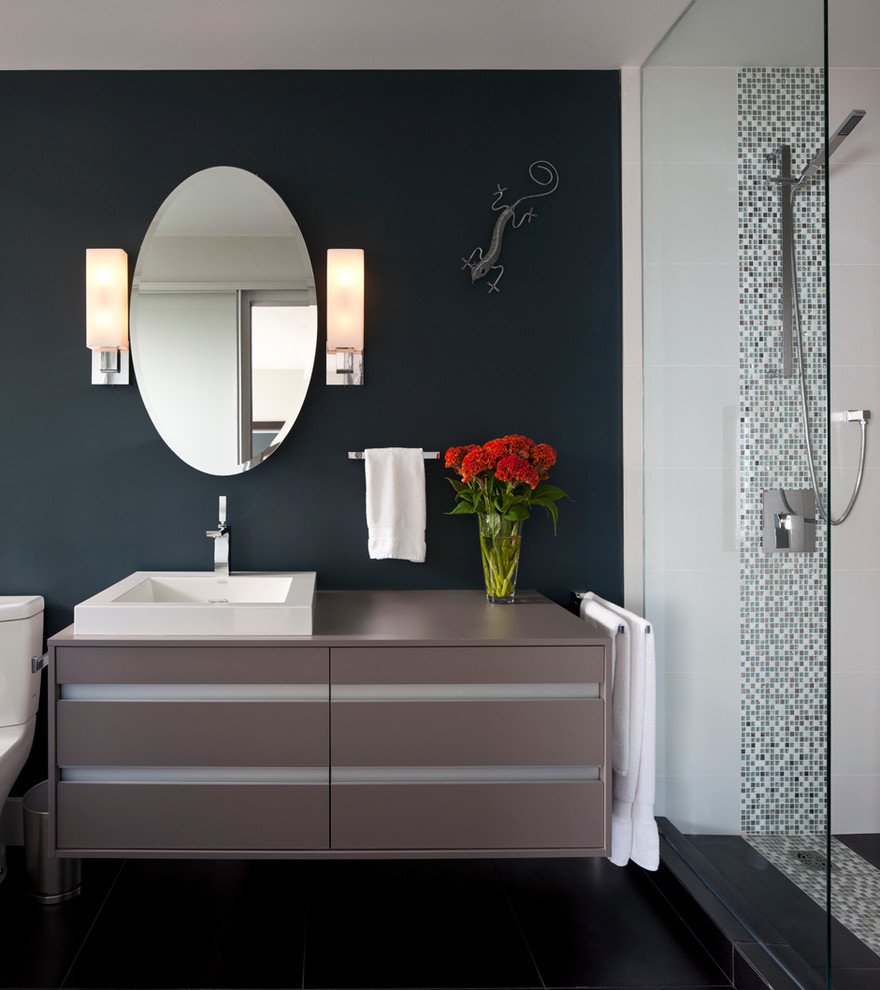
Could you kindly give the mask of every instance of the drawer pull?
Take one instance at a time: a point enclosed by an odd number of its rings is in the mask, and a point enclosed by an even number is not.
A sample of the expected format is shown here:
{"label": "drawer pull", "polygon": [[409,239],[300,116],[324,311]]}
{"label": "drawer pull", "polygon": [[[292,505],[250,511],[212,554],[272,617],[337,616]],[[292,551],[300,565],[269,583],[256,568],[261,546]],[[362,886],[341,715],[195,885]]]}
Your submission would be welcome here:
{"label": "drawer pull", "polygon": [[594,781],[600,779],[600,766],[474,766],[451,766],[447,767],[333,767],[330,772],[330,783],[411,783],[519,781],[523,782]]}
{"label": "drawer pull", "polygon": [[443,683],[385,684],[331,684],[330,696],[331,702],[368,701],[399,701],[540,700],[595,699],[600,696],[598,683],[471,683],[457,684]]}
{"label": "drawer pull", "polygon": [[61,770],[62,781],[116,783],[252,783],[256,784],[279,783],[328,784],[328,767],[172,767],[167,766],[137,767],[125,766],[121,767],[66,767]]}
{"label": "drawer pull", "polygon": [[70,683],[62,685],[62,700],[103,701],[298,701],[313,701],[328,702],[328,684],[161,684],[157,683],[79,684]]}

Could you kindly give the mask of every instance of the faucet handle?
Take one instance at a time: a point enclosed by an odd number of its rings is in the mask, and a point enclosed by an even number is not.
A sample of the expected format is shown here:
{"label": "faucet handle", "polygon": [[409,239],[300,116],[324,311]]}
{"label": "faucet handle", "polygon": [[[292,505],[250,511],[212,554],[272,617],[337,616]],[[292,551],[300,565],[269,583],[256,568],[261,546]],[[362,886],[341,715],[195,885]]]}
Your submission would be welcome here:
{"label": "faucet handle", "polygon": [[227,498],[224,494],[219,497],[219,505],[218,509],[219,515],[219,523],[221,527],[226,523],[227,517]]}

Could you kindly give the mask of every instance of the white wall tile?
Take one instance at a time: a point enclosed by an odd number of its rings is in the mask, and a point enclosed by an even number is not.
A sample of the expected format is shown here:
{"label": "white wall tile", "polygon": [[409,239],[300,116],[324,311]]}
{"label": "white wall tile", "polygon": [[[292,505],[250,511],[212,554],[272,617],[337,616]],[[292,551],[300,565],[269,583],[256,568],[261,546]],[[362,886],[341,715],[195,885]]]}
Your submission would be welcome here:
{"label": "white wall tile", "polygon": [[737,198],[737,170],[735,164],[650,164],[645,166],[643,179],[644,211],[644,256],[647,263],[665,263],[736,264],[738,239]]}
{"label": "white wall tile", "polygon": [[716,265],[698,264],[684,265],[654,264],[645,266],[644,281],[647,306],[645,316],[647,329],[644,346],[646,365],[737,365],[739,360],[738,269],[735,264]]}
{"label": "white wall tile", "polygon": [[[833,564],[831,579],[831,596],[832,668],[835,673],[850,672],[875,672],[880,671],[880,589],[880,569],[864,570],[839,569]],[[873,716],[880,721],[880,709]],[[832,551],[832,562],[836,560],[836,553]],[[835,718],[833,730],[838,726]]]}
{"label": "white wall tile", "polygon": [[[856,469],[858,465],[861,440],[861,430],[859,422],[845,422],[844,413],[851,409],[867,409],[880,415],[880,365],[837,365],[832,362],[831,373],[831,419],[830,426],[831,448],[831,466],[837,468],[845,467]],[[866,441],[869,446],[880,420],[871,419],[867,425]],[[880,460],[874,460],[873,466],[880,466]],[[874,444],[875,455],[880,451]]]}
{"label": "white wall tile", "polygon": [[832,68],[829,73],[829,131],[836,130],[852,109],[863,109],[869,112],[833,155],[832,163],[848,164],[855,162],[867,162],[880,163],[880,69],[852,69]]}
{"label": "white wall tile", "polygon": [[[832,756],[832,773],[861,774],[880,774],[880,671],[833,672],[831,693],[833,737]],[[880,818],[875,825],[880,828]]]}
{"label": "white wall tile", "polygon": [[[832,533],[832,559],[836,567],[851,569],[874,569],[880,561],[880,519],[876,508],[880,503],[880,467],[869,467],[865,472],[860,496],[848,520],[842,525],[835,527]],[[853,479],[851,471],[832,470],[832,503],[834,512],[838,514],[845,505],[852,487]],[[873,450],[875,457],[878,447],[876,443]]]}
{"label": "white wall tile", "polygon": [[830,257],[835,264],[880,264],[880,164],[839,164],[833,158],[830,178],[830,198],[829,243]]}
{"label": "white wall tile", "polygon": [[741,825],[740,807],[741,797],[741,779],[737,774],[725,777],[670,777],[658,778],[658,793],[662,797],[664,813],[683,834],[739,834]]}
{"label": "white wall tile", "polygon": [[683,469],[648,468],[645,473],[645,551],[646,567],[673,570],[727,570],[738,557],[736,545],[737,523],[736,470],[727,468]]}
{"label": "white wall tile", "polygon": [[836,264],[832,256],[830,279],[831,348],[832,369],[844,365],[880,365],[880,266],[859,264],[845,265]]}
{"label": "white wall tile", "polygon": [[701,162],[737,162],[736,130],[731,124],[737,112],[737,71],[735,67],[657,67],[643,70],[644,127],[643,140],[646,161]]}
{"label": "white wall tile", "polygon": [[880,776],[876,775],[837,774],[833,776],[831,791],[832,821],[832,831],[836,834],[869,833],[877,833],[880,820]]}
{"label": "white wall tile", "polygon": [[645,401],[653,412],[645,420],[645,467],[735,467],[738,461],[737,450],[739,418],[739,372],[737,366],[654,366],[645,368]]}
{"label": "white wall tile", "polygon": [[[645,572],[645,615],[653,624],[659,667],[663,672],[712,671],[739,675],[741,666],[739,580],[738,562],[732,553],[727,570],[673,571],[651,569]],[[737,686],[735,693],[738,705],[740,692]]]}
{"label": "white wall tile", "polygon": [[742,742],[739,671],[728,672],[715,670],[700,672],[690,670],[665,674],[666,697],[674,702],[674,717],[667,711],[665,722],[665,768],[668,775],[693,776],[733,776],[739,774]]}

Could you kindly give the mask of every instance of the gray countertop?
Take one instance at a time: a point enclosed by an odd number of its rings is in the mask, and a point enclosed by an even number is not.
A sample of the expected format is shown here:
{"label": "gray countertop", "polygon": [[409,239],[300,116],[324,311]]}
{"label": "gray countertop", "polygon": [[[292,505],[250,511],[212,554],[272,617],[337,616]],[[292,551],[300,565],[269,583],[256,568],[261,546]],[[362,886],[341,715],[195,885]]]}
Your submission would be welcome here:
{"label": "gray countertop", "polygon": [[484,592],[476,590],[360,590],[356,591],[319,591],[316,596],[312,636],[155,637],[83,636],[74,634],[74,627],[70,626],[50,639],[54,644],[107,645],[118,642],[128,646],[178,643],[182,645],[233,643],[237,645],[356,646],[538,645],[577,646],[605,643],[589,625],[565,609],[534,591],[519,591],[514,605],[494,605],[487,603]]}

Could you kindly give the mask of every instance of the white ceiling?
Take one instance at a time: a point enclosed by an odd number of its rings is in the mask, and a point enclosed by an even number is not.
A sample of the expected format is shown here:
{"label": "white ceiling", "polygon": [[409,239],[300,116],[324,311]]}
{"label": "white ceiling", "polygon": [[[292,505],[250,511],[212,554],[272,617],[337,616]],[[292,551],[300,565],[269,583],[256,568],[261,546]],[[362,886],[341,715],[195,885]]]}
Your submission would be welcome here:
{"label": "white ceiling", "polygon": [[[322,69],[599,69],[642,64],[685,8],[689,0],[0,0],[0,69]],[[750,38],[757,44],[755,59],[762,59],[761,40],[769,33],[800,49],[799,34],[813,46],[822,0],[759,0],[758,7],[791,9],[780,16],[779,32],[752,32],[753,18],[746,16],[742,0],[698,0],[691,33],[712,7],[724,8],[725,25],[701,34],[697,47],[707,64],[726,64],[732,38]],[[837,66],[880,66],[880,0],[829,0],[830,63]],[[774,47],[774,64],[782,64]]]}
{"label": "white ceiling", "polygon": [[441,69],[446,68],[523,69],[583,69],[641,65],[689,0],[136,0],[0,0],[0,69],[176,69],[288,69]]}

